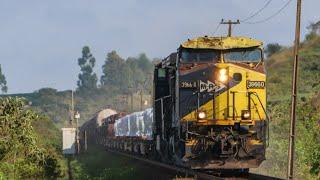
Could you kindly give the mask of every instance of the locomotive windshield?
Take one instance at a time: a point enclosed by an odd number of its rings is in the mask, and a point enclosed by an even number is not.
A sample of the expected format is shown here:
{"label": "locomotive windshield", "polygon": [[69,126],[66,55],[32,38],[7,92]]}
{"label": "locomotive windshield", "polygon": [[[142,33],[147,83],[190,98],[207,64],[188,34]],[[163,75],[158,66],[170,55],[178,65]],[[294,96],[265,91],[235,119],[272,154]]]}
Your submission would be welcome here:
{"label": "locomotive windshield", "polygon": [[224,58],[226,62],[258,62],[262,60],[262,51],[259,49],[233,49],[224,53]]}
{"label": "locomotive windshield", "polygon": [[192,62],[217,62],[220,58],[220,53],[219,51],[204,49],[182,49],[180,55],[180,59],[181,57],[182,62],[187,62],[185,63]]}

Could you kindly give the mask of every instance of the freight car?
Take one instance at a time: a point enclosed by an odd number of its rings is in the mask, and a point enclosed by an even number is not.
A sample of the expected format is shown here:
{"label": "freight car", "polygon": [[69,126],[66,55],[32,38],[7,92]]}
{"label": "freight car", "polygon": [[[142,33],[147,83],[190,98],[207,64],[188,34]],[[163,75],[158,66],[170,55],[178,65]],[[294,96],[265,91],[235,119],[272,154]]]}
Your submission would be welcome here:
{"label": "freight car", "polygon": [[92,129],[90,125],[80,129],[83,136],[84,131],[92,135],[87,138],[91,138],[91,141],[99,144],[109,148],[117,149],[130,152],[135,152],[139,154],[144,155],[150,154],[152,148],[153,140],[152,131],[153,133],[153,112],[152,107],[144,111],[131,113],[132,114],[120,113],[111,115],[103,119],[103,123],[99,126],[98,124]]}
{"label": "freight car", "polygon": [[[245,169],[258,167],[265,158],[265,151],[268,139],[268,116],[266,110],[266,76],[262,42],[246,37],[209,37],[205,36],[195,38],[182,43],[176,52],[170,55],[155,66],[154,75],[154,90],[153,109],[124,116],[120,114],[111,115],[98,134],[99,143],[107,147],[138,154],[167,163],[194,169],[208,170],[217,169]],[[107,128],[110,132],[105,132]]]}
{"label": "freight car", "polygon": [[[86,132],[86,139],[90,142],[98,143],[98,141],[97,137],[98,137],[97,133],[100,132],[99,130],[104,128],[98,128],[101,127],[104,125],[107,118],[113,115],[117,115],[118,114],[115,110],[108,108],[107,108],[95,113],[95,114],[93,118],[83,124],[80,128],[81,144],[83,145],[80,147],[84,147],[84,141],[85,137],[84,136],[84,132]],[[105,130],[105,133],[107,133],[107,130]],[[104,134],[102,131],[101,134]]]}

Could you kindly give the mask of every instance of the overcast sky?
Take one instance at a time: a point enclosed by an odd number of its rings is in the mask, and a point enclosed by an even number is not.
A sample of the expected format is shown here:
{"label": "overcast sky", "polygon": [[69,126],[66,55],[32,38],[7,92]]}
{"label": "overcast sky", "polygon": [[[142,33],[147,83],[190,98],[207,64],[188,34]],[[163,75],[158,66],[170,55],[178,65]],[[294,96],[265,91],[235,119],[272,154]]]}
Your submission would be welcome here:
{"label": "overcast sky", "polygon": [[[192,37],[206,35],[212,35],[221,19],[244,19],[262,7],[268,0],[156,0],[57,0],[53,1],[37,0],[20,1],[16,0],[0,0],[0,63],[7,78],[10,93],[17,93],[32,92],[43,87],[50,87],[62,90],[75,88],[79,69],[76,59],[81,56],[81,49],[85,44],[90,47],[97,61],[95,71],[101,76],[101,67],[108,51],[117,50],[122,57],[135,56],[142,52],[146,53],[150,58],[157,57],[161,58],[176,50],[180,42]],[[259,24],[245,24],[237,25],[234,29],[234,34],[248,36],[262,40],[266,43],[277,42],[284,45],[289,45],[293,43],[296,0],[294,0],[279,15],[269,21]],[[302,37],[307,31],[305,27],[311,22],[320,20],[320,0],[304,0],[302,18]],[[288,0],[273,0],[265,10],[250,21],[258,21],[276,13]],[[215,35],[225,35],[227,27],[221,26]]]}

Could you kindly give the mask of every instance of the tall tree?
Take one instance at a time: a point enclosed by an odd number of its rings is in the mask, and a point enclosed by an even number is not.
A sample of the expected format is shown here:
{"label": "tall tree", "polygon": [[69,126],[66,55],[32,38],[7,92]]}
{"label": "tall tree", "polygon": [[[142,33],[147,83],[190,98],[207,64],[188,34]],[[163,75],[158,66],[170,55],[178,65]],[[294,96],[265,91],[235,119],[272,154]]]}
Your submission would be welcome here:
{"label": "tall tree", "polygon": [[1,64],[0,67],[0,83],[1,91],[5,93],[6,93],[8,89],[7,84],[6,78],[4,74],[2,73]]}
{"label": "tall tree", "polygon": [[135,92],[140,90],[143,88],[149,89],[152,83],[149,82],[153,79],[152,78],[153,64],[152,63],[145,54],[141,54],[136,57],[130,57],[125,60],[118,55],[116,51],[112,51],[107,54],[105,63],[102,68],[103,74],[101,77],[101,85],[105,87],[115,87],[123,92]]}
{"label": "tall tree", "polygon": [[142,70],[139,66],[139,62],[138,58],[133,57],[129,57],[126,61],[127,66],[129,66],[131,70],[134,75],[130,77],[132,82],[131,88],[132,87],[134,89],[138,89],[139,85],[140,87],[142,82],[145,78],[145,74],[146,72]]}
{"label": "tall tree", "polygon": [[152,72],[152,68],[153,66],[151,60],[145,55],[147,54],[142,53],[138,56],[137,61],[139,68],[140,68],[144,71],[149,73]]}
{"label": "tall tree", "polygon": [[125,63],[124,59],[119,56],[116,51],[112,51],[107,54],[107,55],[105,63],[102,67],[103,73],[100,80],[102,86],[109,86],[107,85],[114,86],[121,86],[123,81],[126,76],[123,75],[123,69],[127,69],[128,68],[124,68]]}
{"label": "tall tree", "polygon": [[78,59],[78,63],[80,67],[81,73],[78,75],[79,79],[77,83],[80,91],[84,90],[86,91],[90,90],[98,88],[97,87],[97,77],[96,73],[93,72],[93,69],[95,65],[95,59],[91,52],[90,53],[90,49],[88,46],[84,46],[82,50],[82,57]]}

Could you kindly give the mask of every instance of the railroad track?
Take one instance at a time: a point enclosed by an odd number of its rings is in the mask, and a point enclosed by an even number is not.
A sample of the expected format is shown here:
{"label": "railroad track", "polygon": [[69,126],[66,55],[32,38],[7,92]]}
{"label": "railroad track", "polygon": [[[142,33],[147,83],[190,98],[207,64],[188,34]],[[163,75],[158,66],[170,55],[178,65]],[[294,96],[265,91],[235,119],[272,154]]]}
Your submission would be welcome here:
{"label": "railroad track", "polygon": [[195,179],[204,180],[247,180],[245,179],[254,180],[281,180],[280,178],[272,177],[258,174],[250,173],[240,176],[233,175],[229,177],[220,177],[210,174],[179,167],[174,166],[155,161],[136,156],[122,152],[117,151],[109,149],[105,149],[109,152],[130,158],[131,158],[147,163],[152,165],[170,170],[178,173],[183,174],[187,177],[191,176]]}
{"label": "railroad track", "polygon": [[247,179],[258,180],[283,180],[280,178],[274,177],[262,175],[259,174],[249,173],[249,178]]}

